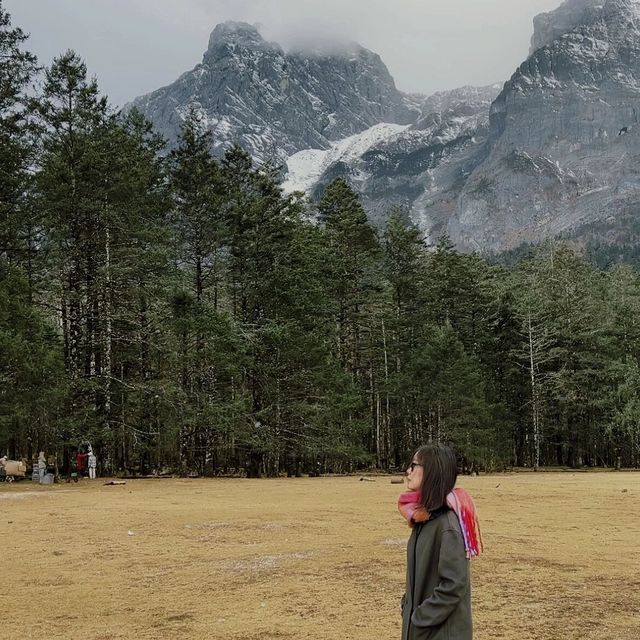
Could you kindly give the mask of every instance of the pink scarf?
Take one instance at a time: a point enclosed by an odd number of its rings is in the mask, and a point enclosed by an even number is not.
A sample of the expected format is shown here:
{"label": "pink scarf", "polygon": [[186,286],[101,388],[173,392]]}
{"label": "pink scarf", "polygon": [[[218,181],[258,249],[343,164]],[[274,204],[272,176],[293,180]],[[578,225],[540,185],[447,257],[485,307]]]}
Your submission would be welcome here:
{"label": "pink scarf", "polygon": [[[457,516],[463,536],[467,558],[472,558],[477,556],[484,550],[477,511],[473,499],[467,491],[461,488],[456,488],[447,495],[447,505]],[[419,491],[408,491],[401,494],[398,501],[398,509],[411,527],[416,523],[425,522],[430,519],[430,514],[422,505],[421,495]]]}

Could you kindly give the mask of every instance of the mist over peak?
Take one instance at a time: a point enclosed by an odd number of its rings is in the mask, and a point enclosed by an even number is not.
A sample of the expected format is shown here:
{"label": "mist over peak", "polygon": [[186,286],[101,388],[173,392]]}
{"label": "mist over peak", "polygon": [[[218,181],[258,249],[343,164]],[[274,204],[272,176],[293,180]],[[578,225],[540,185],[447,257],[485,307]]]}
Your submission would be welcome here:
{"label": "mist over peak", "polygon": [[216,25],[211,34],[209,40],[208,48],[213,49],[219,46],[227,44],[233,44],[247,46],[259,46],[264,45],[265,41],[260,32],[261,26],[259,23],[251,24],[241,21],[226,21]]}

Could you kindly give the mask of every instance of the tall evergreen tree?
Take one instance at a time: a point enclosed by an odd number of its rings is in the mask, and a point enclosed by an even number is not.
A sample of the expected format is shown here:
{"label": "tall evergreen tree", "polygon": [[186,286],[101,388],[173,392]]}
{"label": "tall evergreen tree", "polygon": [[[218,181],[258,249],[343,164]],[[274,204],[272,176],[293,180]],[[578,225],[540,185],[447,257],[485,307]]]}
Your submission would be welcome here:
{"label": "tall evergreen tree", "polygon": [[604,379],[606,350],[604,338],[605,328],[601,321],[604,316],[602,282],[593,272],[589,264],[567,248],[553,243],[547,243],[519,268],[522,278],[516,283],[521,309],[523,344],[521,357],[530,378],[532,465],[537,468],[543,459],[555,459],[558,464],[580,465],[593,460],[593,435],[601,428],[602,410],[599,397],[593,393],[593,388],[601,385]]}
{"label": "tall evergreen tree", "polygon": [[344,367],[357,379],[363,376],[363,359],[362,355],[363,327],[366,323],[367,306],[376,287],[375,262],[379,254],[379,246],[375,231],[368,221],[366,214],[358,197],[344,179],[338,178],[328,186],[317,206],[320,221],[324,224],[330,260],[328,264],[337,314],[338,334],[338,356]]}
{"label": "tall evergreen tree", "polygon": [[220,267],[220,252],[224,238],[224,230],[222,213],[223,191],[221,171],[216,160],[211,154],[212,141],[210,132],[202,130],[195,112],[191,111],[183,125],[178,146],[171,154],[171,173],[174,202],[173,218],[175,231],[179,242],[178,260],[189,267],[194,294],[198,303],[202,302],[205,295],[205,288],[209,292],[214,309],[218,306]]}
{"label": "tall evergreen tree", "polygon": [[398,207],[390,211],[384,235],[383,275],[388,285],[388,296],[390,300],[386,314],[381,318],[384,386],[384,435],[387,453],[396,465],[402,465],[407,450],[412,444],[410,435],[413,411],[404,383],[406,370],[416,348],[425,300],[426,272],[425,268],[426,248],[420,230],[411,223],[406,212]]}
{"label": "tall evergreen tree", "polygon": [[50,450],[56,447],[58,436],[58,426],[64,414],[66,391],[61,345],[52,322],[32,305],[27,281],[17,268],[9,266],[4,259],[0,259],[0,450],[12,457],[27,456],[31,458],[36,451],[46,447]]}
{"label": "tall evergreen tree", "polygon": [[[71,445],[86,436],[103,445],[103,461],[116,469],[129,465],[127,447],[135,427],[129,423],[146,417],[130,410],[131,380],[143,386],[149,374],[149,344],[148,295],[166,268],[167,254],[162,252],[166,206],[161,166],[156,158],[162,143],[135,113],[123,120],[108,107],[106,98],[99,95],[96,81],[87,79],[86,66],[74,52],[68,52],[56,59],[46,73],[39,113],[44,133],[41,169],[37,177],[38,198],[36,202],[43,214],[50,249],[47,253],[50,289],[44,297],[56,302],[64,343],[64,361],[72,389],[69,427],[66,437]],[[139,353],[124,345],[140,344]],[[138,397],[135,402],[140,407],[146,406]]]}
{"label": "tall evergreen tree", "polygon": [[488,413],[485,404],[482,378],[480,368],[476,359],[465,352],[464,346],[451,326],[432,328],[424,337],[413,355],[405,383],[410,390],[414,400],[415,419],[412,431],[413,444],[434,440],[454,443],[460,454],[465,454],[472,458],[480,452],[481,446],[489,444],[483,436],[488,420]]}
{"label": "tall evergreen tree", "polygon": [[0,257],[20,265],[29,273],[28,264],[35,240],[32,236],[34,232],[26,196],[30,176],[29,169],[33,156],[31,106],[25,91],[38,68],[35,56],[22,48],[28,37],[21,29],[12,26],[11,18],[0,3]]}
{"label": "tall evergreen tree", "polygon": [[358,196],[343,178],[338,178],[327,187],[317,206],[318,218],[324,228],[327,251],[326,275],[330,284],[331,295],[336,321],[335,357],[360,391],[361,399],[361,409],[353,414],[345,427],[358,433],[367,434],[362,443],[369,449],[372,443],[379,453],[380,447],[377,401],[379,382],[377,373],[380,369],[377,356],[377,345],[381,332],[380,315],[376,310],[381,292],[380,264],[381,250],[376,231],[370,224]]}
{"label": "tall evergreen tree", "polygon": [[[181,386],[192,412],[186,409],[180,435],[181,460],[183,467],[192,466],[194,461],[201,471],[205,470],[207,457],[214,459],[221,444],[221,429],[211,425],[220,425],[220,417],[225,413],[220,406],[221,384],[230,384],[229,368],[234,359],[226,359],[220,344],[231,345],[233,332],[231,326],[221,314],[225,305],[221,282],[226,260],[222,252],[225,239],[223,211],[224,194],[221,168],[218,162],[211,154],[211,134],[202,129],[196,113],[192,110],[183,124],[178,146],[170,155],[173,201],[172,224],[178,245],[176,255],[183,286],[174,299],[174,308],[179,327]],[[217,412],[218,417],[213,421],[211,411]],[[218,348],[218,354],[211,350],[215,344]]]}

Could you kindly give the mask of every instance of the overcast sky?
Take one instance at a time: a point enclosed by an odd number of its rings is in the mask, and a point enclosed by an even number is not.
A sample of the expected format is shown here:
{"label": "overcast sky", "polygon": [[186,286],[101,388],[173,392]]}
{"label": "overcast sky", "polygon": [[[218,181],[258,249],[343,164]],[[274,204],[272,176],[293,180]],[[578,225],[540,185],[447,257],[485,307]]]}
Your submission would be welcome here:
{"label": "overcast sky", "polygon": [[49,64],[54,57],[70,47],[86,60],[90,74],[97,76],[101,90],[116,104],[123,104],[137,96],[168,84],[200,62],[211,31],[217,23],[227,20],[241,20],[260,24],[263,36],[287,46],[294,40],[313,40],[319,38],[354,40],[380,54],[401,90],[428,93],[465,85],[484,85],[507,79],[528,54],[533,16],[561,5],[561,0],[3,0],[3,7],[12,14],[13,24],[32,34],[27,48],[38,55],[41,64]]}

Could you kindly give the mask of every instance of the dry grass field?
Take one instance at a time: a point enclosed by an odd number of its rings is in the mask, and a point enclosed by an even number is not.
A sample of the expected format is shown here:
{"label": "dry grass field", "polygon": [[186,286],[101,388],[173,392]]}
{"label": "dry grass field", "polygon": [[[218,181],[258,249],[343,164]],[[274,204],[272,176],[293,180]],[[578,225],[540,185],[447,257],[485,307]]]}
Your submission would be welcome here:
{"label": "dry grass field", "polygon": [[[278,480],[131,480],[124,486],[103,486],[101,481],[41,487],[25,482],[0,486],[0,564],[4,583],[0,600],[0,618],[7,637],[93,640],[150,639],[257,640],[394,640],[400,636],[399,600],[403,591],[405,542],[409,531],[394,508],[400,487],[384,476],[367,483],[351,477]],[[526,473],[461,479],[460,484],[472,492],[479,506],[487,552],[473,563],[475,639],[480,640],[640,640],[640,473]]]}

